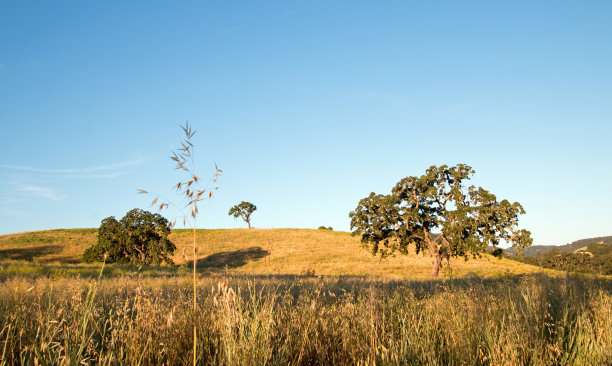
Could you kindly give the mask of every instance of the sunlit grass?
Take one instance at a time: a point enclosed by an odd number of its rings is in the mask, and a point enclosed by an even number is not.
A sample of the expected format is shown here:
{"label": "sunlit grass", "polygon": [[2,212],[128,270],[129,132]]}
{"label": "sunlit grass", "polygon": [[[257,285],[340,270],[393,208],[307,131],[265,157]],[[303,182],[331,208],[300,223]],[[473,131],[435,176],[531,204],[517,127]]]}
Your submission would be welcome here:
{"label": "sunlit grass", "polygon": [[97,229],[57,229],[55,230],[50,230],[2,235],[0,237],[0,260],[7,260],[5,259],[45,262],[76,263],[81,262],[81,258],[84,250],[96,243],[97,237]]}
{"label": "sunlit grass", "polygon": [[[238,276],[229,274],[203,276],[198,287],[198,363],[229,365],[397,364],[440,365],[455,364],[478,365],[595,365],[612,361],[612,283],[610,279],[567,276],[526,275],[487,279],[475,276],[464,279],[395,281],[348,276],[315,278],[298,277]],[[123,276],[97,281],[73,277],[57,278],[17,276],[4,279],[0,288],[0,364],[73,364],[84,363],[107,364],[177,365],[190,363],[192,348],[191,277],[185,276],[156,277]]]}

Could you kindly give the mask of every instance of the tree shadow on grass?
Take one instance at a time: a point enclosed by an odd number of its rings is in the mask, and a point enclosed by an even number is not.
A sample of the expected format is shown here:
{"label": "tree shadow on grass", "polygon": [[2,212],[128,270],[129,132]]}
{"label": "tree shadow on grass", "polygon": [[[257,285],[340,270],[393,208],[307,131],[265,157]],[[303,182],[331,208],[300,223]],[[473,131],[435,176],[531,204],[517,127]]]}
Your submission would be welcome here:
{"label": "tree shadow on grass", "polygon": [[0,260],[8,259],[13,260],[19,260],[32,261],[38,257],[52,254],[56,254],[62,251],[62,247],[58,245],[47,245],[43,246],[20,248],[0,249]]}
{"label": "tree shadow on grass", "polygon": [[64,264],[76,264],[83,263],[83,261],[79,258],[81,257],[67,256],[54,256],[54,257],[42,260],[40,260],[41,262],[52,263],[56,262]]}
{"label": "tree shadow on grass", "polygon": [[215,253],[199,260],[197,266],[205,270],[229,268],[236,268],[244,265],[248,262],[258,260],[267,256],[270,253],[260,247],[252,247],[233,251]]}

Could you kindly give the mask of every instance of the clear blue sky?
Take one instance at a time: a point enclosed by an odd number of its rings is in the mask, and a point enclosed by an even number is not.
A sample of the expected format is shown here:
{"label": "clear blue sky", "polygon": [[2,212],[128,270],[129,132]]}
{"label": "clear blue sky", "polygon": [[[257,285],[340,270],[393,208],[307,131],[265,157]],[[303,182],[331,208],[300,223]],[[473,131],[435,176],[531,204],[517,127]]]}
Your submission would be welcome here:
{"label": "clear blue sky", "polygon": [[226,214],[231,206],[245,199],[259,206],[251,218],[256,228],[333,226],[336,230],[349,230],[348,214],[368,192],[386,193],[403,177],[422,174],[429,165],[467,163],[477,171],[473,181],[503,198],[521,202],[528,213],[521,218],[521,226],[531,230],[536,244],[561,244],[582,238],[612,234],[612,2],[608,1],[367,1],[213,1],[35,1],[8,0],[0,4],[0,233],[56,228],[97,227],[105,216],[121,217],[133,207],[147,208],[150,199],[135,193],[139,187],[166,194],[179,178],[168,156],[181,138],[180,124],[189,121],[198,132],[194,138],[200,176],[211,175],[216,161],[224,171],[217,197],[201,207],[200,228],[246,227]]}

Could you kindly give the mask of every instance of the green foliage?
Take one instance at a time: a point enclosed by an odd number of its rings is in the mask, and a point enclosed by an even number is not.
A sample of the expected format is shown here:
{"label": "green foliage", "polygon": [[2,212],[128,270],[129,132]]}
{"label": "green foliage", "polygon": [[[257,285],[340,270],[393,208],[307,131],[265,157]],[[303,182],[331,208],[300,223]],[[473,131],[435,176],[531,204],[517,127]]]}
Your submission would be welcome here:
{"label": "green foliage", "polygon": [[113,216],[103,219],[98,232],[98,240],[96,244],[86,250],[82,258],[87,262],[101,261],[123,263],[131,263],[143,265],[158,265],[163,262],[173,264],[171,256],[176,249],[175,245],[168,239],[171,229],[169,222],[161,215],[138,209],[132,209],[119,222]]}
{"label": "green foliage", "polygon": [[326,230],[333,231],[333,228],[331,226],[327,227],[323,226],[319,226],[318,229],[319,230]]}
{"label": "green foliage", "polygon": [[509,257],[512,259],[525,263],[558,270],[571,272],[597,274],[604,275],[612,275],[612,245],[606,244],[593,243],[588,245],[586,252],[567,253],[561,252],[560,248],[555,248],[543,254],[542,253],[529,257]]}
{"label": "green foliage", "polygon": [[605,262],[605,258],[598,256],[591,256],[585,253],[561,253],[559,254],[553,254],[545,255],[543,259],[536,258],[537,261],[540,262],[542,267],[572,272],[612,275],[612,261]]}
{"label": "green foliage", "polygon": [[594,243],[592,243],[587,245],[587,251],[591,253],[596,256],[599,256],[608,255],[612,254],[612,244]]}
{"label": "green foliage", "polygon": [[422,177],[407,177],[398,182],[390,195],[371,194],[360,201],[355,211],[350,213],[353,235],[361,235],[363,244],[375,254],[379,253],[384,257],[397,251],[407,255],[409,246],[414,246],[417,253],[427,249],[435,259],[431,276],[437,276],[442,260],[457,256],[463,256],[467,259],[469,254],[485,251],[489,245],[497,246],[501,240],[511,242],[515,248],[522,249],[532,244],[529,230],[517,230],[518,215],[524,213],[523,207],[517,202],[511,203],[506,200],[497,201],[496,196],[482,188],[463,184],[475,173],[472,167],[462,164],[453,167],[443,166],[431,166]]}
{"label": "green foliage", "polygon": [[[602,244],[612,244],[612,236],[605,236],[603,237],[598,237],[581,239],[564,245],[534,245],[526,248],[522,254],[526,256],[534,256],[538,254],[545,254],[551,250],[558,249],[562,253],[570,253],[580,249],[591,244],[597,243]],[[516,254],[512,248],[505,249],[508,254]]]}
{"label": "green foliage", "polygon": [[248,225],[249,230],[251,228],[250,219],[251,214],[258,208],[255,205],[249,202],[243,201],[241,203],[234,206],[229,210],[228,215],[232,216],[235,218],[241,217]]}

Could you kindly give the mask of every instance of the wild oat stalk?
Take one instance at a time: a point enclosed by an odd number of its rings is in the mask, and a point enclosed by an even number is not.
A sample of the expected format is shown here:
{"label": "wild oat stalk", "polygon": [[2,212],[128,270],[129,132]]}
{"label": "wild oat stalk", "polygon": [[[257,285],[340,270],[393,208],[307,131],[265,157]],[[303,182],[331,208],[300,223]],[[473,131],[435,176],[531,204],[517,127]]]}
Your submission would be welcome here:
{"label": "wild oat stalk", "polygon": [[[187,122],[181,127],[185,134],[185,139],[179,143],[182,146],[173,151],[170,157],[175,163],[175,170],[182,170],[185,174],[184,179],[180,181],[173,187],[186,203],[183,209],[161,196],[157,197],[152,201],[151,205],[155,205],[160,204],[157,207],[160,212],[165,208],[167,209],[170,204],[176,207],[182,214],[183,222],[183,226],[190,225],[193,233],[193,364],[196,365],[197,357],[197,278],[196,272],[198,253],[198,247],[196,239],[196,229],[198,210],[198,202],[213,198],[213,191],[218,189],[217,185],[222,172],[215,163],[215,173],[205,185],[195,173],[195,161],[193,153],[194,144],[190,141],[197,131],[193,131]],[[139,193],[147,194],[148,192],[144,190],[139,190]],[[165,202],[158,202],[159,197],[163,198]],[[172,222],[171,227],[175,227],[176,219]],[[184,209],[189,210],[188,214],[185,213]]]}

